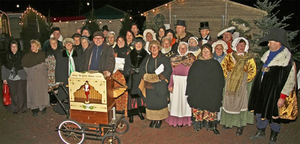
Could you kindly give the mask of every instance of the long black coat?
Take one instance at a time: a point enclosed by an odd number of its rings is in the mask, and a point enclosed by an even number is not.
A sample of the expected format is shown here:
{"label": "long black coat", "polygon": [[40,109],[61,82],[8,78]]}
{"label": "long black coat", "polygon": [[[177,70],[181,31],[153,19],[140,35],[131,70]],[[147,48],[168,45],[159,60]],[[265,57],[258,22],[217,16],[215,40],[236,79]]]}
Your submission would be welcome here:
{"label": "long black coat", "polygon": [[[169,58],[166,57],[161,53],[160,52],[156,58],[152,58],[151,54],[148,58],[144,59],[141,74],[145,74],[147,68],[147,73],[151,74],[155,74],[155,70],[162,64],[164,65],[164,70],[161,74],[167,79],[154,83],[153,84],[154,89],[146,89],[146,97],[145,102],[146,100],[146,105],[147,109],[154,110],[160,110],[167,107],[168,103],[168,98],[170,97],[170,93],[168,90],[168,82],[170,81],[170,77],[172,72],[172,69]],[[155,62],[157,59],[157,67],[155,67]],[[149,57],[149,61],[147,66],[146,68],[146,64]]]}
{"label": "long black coat", "polygon": [[278,116],[278,109],[277,104],[278,100],[280,97],[281,92],[288,78],[290,72],[293,67],[293,64],[291,59],[289,63],[286,67],[280,66],[273,66],[269,67],[269,71],[264,73],[263,78],[262,80],[262,76],[263,73],[260,68],[258,72],[254,80],[252,89],[250,95],[248,107],[249,110],[254,110],[254,114],[258,113],[262,114],[261,118],[265,118],[267,119],[271,122],[276,121],[274,122],[279,123],[282,121],[279,119],[273,120],[272,116]]}
{"label": "long black coat", "polygon": [[225,83],[223,72],[219,62],[212,58],[208,60],[196,60],[191,67],[188,74],[187,82],[186,95],[188,95],[187,99],[190,106],[191,107],[198,108],[201,110],[207,110],[213,112],[219,111],[219,110],[222,105],[221,100],[222,102],[222,94]]}
{"label": "long black coat", "polygon": [[[55,77],[55,81],[58,82],[63,82],[64,84],[64,89],[65,87],[68,92],[68,88],[65,86],[68,85],[68,77],[69,79],[68,68],[69,59],[68,57],[65,49],[64,49],[60,51],[59,51],[55,54],[56,56],[56,60]],[[81,55],[78,51],[74,50],[72,51],[74,51],[72,56],[74,60],[75,66],[76,71],[79,71],[79,68],[81,60]],[[64,99],[68,98],[68,95],[64,92],[62,88],[59,88],[58,92],[58,96],[60,100],[64,100]],[[53,110],[60,114],[65,114],[60,105],[55,105]],[[65,106],[68,110],[69,108],[69,104],[65,104]]]}
{"label": "long black coat", "polygon": [[138,53],[135,48],[126,56],[125,60],[125,64],[123,73],[125,77],[127,83],[126,83],[129,90],[129,93],[132,98],[139,97],[141,97],[140,93],[138,89],[138,86],[141,80],[142,76],[140,73],[141,65],[143,61],[148,55],[148,53],[143,49]]}

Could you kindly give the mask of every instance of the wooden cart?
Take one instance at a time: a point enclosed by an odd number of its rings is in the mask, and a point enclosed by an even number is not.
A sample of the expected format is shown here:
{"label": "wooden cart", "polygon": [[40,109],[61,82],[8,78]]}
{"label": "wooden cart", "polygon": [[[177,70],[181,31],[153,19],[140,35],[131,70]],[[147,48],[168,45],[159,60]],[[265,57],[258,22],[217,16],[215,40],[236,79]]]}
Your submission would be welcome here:
{"label": "wooden cart", "polygon": [[[65,110],[68,115],[68,120],[63,121],[57,128],[58,133],[61,139],[65,143],[82,143],[84,140],[86,138],[98,140],[102,140],[102,143],[120,143],[120,139],[118,137],[115,133],[121,134],[127,132],[129,128],[129,124],[126,120],[123,114],[116,114],[115,105],[113,86],[114,80],[110,77],[105,78],[101,73],[85,73],[73,72],[69,78],[69,97],[70,111]],[[62,105],[60,101],[58,102]]]}

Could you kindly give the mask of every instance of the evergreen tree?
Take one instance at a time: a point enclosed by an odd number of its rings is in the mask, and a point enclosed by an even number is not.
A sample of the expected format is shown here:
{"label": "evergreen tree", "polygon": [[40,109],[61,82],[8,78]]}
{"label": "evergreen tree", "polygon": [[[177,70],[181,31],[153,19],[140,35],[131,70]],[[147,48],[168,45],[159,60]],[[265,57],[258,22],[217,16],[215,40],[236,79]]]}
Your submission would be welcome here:
{"label": "evergreen tree", "polygon": [[126,31],[131,29],[131,27],[133,23],[134,22],[130,19],[130,15],[126,14],[124,19],[121,23],[122,25],[120,30],[119,33],[120,36],[124,36],[125,38],[126,34]]}
{"label": "evergreen tree", "polygon": [[49,40],[49,32],[46,20],[45,21],[45,16],[43,16],[35,10],[33,8],[29,7],[24,13],[21,18],[22,31],[20,34],[22,41],[23,39],[24,50],[29,50],[30,46],[30,40],[35,39],[40,41],[42,45],[48,38]]}
{"label": "evergreen tree", "polygon": [[100,30],[100,26],[97,22],[97,21],[94,16],[94,9],[92,9],[91,13],[90,11],[91,15],[86,21],[84,27],[86,27],[90,29],[91,31],[91,37],[95,31],[99,31]]}
{"label": "evergreen tree", "polygon": [[[253,43],[252,51],[256,53],[257,55],[257,60],[258,62],[260,58],[268,49],[267,45],[262,47],[259,45],[261,38],[268,34],[269,30],[273,28],[285,28],[290,25],[284,22],[287,20],[291,18],[293,14],[288,14],[290,15],[284,16],[281,20],[275,15],[277,15],[279,11],[273,13],[273,10],[279,6],[280,6],[280,4],[281,0],[272,2],[269,2],[269,0],[265,0],[261,2],[260,0],[257,0],[257,2],[254,6],[257,8],[267,12],[267,15],[264,16],[260,19],[255,19],[254,22],[255,26],[259,28],[260,29],[260,33],[253,33],[253,37],[250,41],[252,45]],[[288,31],[288,41],[290,41],[294,39],[297,35],[299,31],[300,30],[295,30],[297,31]],[[293,56],[294,59],[298,59],[298,54],[297,54]],[[295,46],[294,48],[290,48],[291,52],[294,52]]]}

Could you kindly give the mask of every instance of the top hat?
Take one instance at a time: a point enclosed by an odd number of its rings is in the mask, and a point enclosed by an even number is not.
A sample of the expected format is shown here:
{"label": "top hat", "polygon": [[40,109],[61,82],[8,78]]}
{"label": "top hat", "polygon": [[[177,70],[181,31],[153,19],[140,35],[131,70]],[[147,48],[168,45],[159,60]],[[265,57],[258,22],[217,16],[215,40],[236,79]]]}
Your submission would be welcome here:
{"label": "top hat", "polygon": [[209,29],[209,22],[200,22],[200,26],[199,30],[205,29]]}
{"label": "top hat", "polygon": [[284,29],[280,28],[274,28],[270,30],[268,34],[261,39],[260,45],[261,45],[265,42],[273,40],[272,41],[280,42],[283,46],[284,46],[288,48],[290,47],[290,45],[287,39],[287,33]]}
{"label": "top hat", "polygon": [[185,22],[184,20],[177,20],[176,27],[178,25],[186,27]]}

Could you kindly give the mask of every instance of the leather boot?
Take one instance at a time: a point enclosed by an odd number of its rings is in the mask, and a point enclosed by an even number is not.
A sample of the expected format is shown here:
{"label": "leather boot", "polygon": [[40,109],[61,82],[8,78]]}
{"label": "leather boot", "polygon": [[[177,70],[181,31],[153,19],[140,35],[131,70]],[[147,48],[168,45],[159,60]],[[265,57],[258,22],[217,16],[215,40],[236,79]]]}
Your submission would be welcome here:
{"label": "leather boot", "polygon": [[140,118],[140,120],[144,120],[144,118],[143,114],[139,112],[139,114],[138,114]]}
{"label": "leather boot", "polygon": [[39,109],[32,109],[33,116],[36,117],[39,111]]}
{"label": "leather boot", "polygon": [[265,135],[265,128],[261,129],[258,129],[258,130],[255,135],[251,136],[250,139],[255,140],[261,138],[263,138]]}
{"label": "leather boot", "polygon": [[162,120],[161,120],[157,121],[157,122],[155,126],[155,128],[159,129],[160,128],[162,124]]}
{"label": "leather boot", "polygon": [[239,136],[243,134],[243,131],[244,127],[243,126],[241,127],[237,127],[236,135]]}
{"label": "leather boot", "polygon": [[218,130],[217,129],[217,121],[213,121],[212,123],[211,121],[211,127],[212,129],[211,130],[215,133],[213,134],[219,135],[220,134]]}
{"label": "leather boot", "polygon": [[129,122],[132,123],[133,123],[133,116],[130,116],[129,118]]}
{"label": "leather boot", "polygon": [[271,130],[271,133],[269,141],[270,144],[275,143],[277,139],[277,136],[279,132],[274,132],[276,131]]}
{"label": "leather boot", "polygon": [[153,128],[156,123],[156,121],[152,120],[149,126],[151,128]]}

